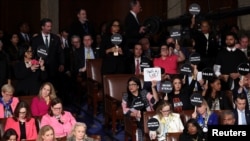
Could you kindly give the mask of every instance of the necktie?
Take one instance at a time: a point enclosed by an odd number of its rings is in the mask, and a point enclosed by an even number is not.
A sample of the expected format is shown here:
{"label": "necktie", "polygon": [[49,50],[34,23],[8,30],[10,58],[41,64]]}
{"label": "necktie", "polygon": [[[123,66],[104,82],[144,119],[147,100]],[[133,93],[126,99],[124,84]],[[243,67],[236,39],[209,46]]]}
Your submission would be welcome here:
{"label": "necktie", "polygon": [[87,52],[87,59],[88,59],[92,58],[90,56],[90,49],[88,49]]}
{"label": "necktie", "polygon": [[140,68],[139,59],[136,59],[136,72],[135,73],[136,75],[140,74],[140,69],[139,66]]}
{"label": "necktie", "polygon": [[68,48],[68,44],[66,39],[65,41],[64,46],[66,48]]}
{"label": "necktie", "polygon": [[84,28],[85,33],[88,33],[88,27],[86,21],[83,25],[83,30]]}
{"label": "necktie", "polygon": [[49,47],[48,38],[48,36],[45,36],[45,44],[47,48]]}
{"label": "necktie", "polygon": [[240,112],[241,114],[242,125],[247,125],[245,115],[246,114],[242,111]]}
{"label": "necktie", "polygon": [[29,42],[29,38],[27,34],[25,34],[25,38],[26,42]]}

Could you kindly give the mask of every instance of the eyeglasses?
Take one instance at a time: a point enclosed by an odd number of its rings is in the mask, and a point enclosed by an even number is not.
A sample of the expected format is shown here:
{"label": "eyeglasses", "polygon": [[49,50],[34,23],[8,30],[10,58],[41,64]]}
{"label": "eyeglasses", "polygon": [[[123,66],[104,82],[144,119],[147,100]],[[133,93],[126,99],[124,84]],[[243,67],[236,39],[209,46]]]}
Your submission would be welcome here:
{"label": "eyeglasses", "polygon": [[26,110],[25,112],[19,112],[19,114],[26,114]]}
{"label": "eyeglasses", "polygon": [[167,113],[171,111],[169,110],[164,110],[163,112],[163,110],[160,112]]}
{"label": "eyeglasses", "polygon": [[129,86],[137,86],[137,84],[129,84]]}
{"label": "eyeglasses", "polygon": [[61,107],[55,108],[57,107],[53,107],[54,110],[61,110],[62,108]]}

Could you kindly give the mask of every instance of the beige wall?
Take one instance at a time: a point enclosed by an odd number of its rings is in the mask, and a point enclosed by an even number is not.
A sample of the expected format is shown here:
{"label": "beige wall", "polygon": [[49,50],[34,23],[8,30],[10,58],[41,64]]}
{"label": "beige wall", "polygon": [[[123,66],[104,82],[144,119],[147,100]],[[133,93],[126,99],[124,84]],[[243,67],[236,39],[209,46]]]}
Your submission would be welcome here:
{"label": "beige wall", "polygon": [[44,18],[50,18],[53,22],[52,32],[56,34],[59,33],[59,0],[40,0],[41,4],[41,19]]}
{"label": "beige wall", "polygon": [[[240,28],[241,29],[245,30],[250,31],[250,14],[242,16],[240,16],[238,18],[238,25]],[[250,6],[250,0],[238,0],[238,3],[239,7],[243,7]]]}

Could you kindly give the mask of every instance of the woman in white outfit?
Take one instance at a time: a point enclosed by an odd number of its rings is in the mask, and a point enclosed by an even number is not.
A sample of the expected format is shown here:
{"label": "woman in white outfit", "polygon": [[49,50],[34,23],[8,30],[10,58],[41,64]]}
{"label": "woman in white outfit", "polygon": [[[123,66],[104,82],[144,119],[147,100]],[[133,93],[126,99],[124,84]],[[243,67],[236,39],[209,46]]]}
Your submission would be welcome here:
{"label": "woman in white outfit", "polygon": [[173,113],[172,110],[172,105],[167,101],[161,101],[157,107],[156,110],[156,115],[152,117],[155,118],[159,121],[159,128],[155,131],[150,131],[149,135],[150,135],[151,140],[157,138],[158,141],[166,141],[166,133],[182,132],[184,128],[183,124],[181,120],[180,115],[179,113]]}

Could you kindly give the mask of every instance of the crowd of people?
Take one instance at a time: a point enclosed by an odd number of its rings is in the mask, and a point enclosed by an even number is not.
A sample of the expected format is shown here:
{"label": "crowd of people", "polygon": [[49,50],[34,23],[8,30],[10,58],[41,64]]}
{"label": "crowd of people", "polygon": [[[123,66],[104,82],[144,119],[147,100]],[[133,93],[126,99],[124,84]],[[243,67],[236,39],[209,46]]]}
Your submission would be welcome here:
{"label": "crowd of people", "polygon": [[[129,11],[127,16],[122,19],[116,19],[101,25],[101,31],[96,32],[95,28],[87,18],[87,10],[80,8],[76,14],[77,19],[68,28],[64,28],[58,33],[52,33],[53,21],[47,17],[40,20],[41,31],[32,35],[29,31],[29,25],[26,21],[20,24],[18,32],[9,34],[0,29],[0,83],[2,96],[0,100],[0,118],[7,118],[3,139],[14,139],[18,140],[25,139],[36,139],[40,141],[54,140],[57,138],[68,137],[70,141],[86,138],[86,124],[77,122],[70,112],[63,110],[63,106],[74,101],[82,102],[86,95],[86,84],[87,76],[86,59],[102,58],[101,74],[128,74],[143,75],[144,68],[161,68],[161,81],[157,82],[154,81],[142,84],[138,78],[134,77],[128,79],[128,83],[123,85],[127,88],[127,93],[123,96],[122,105],[124,115],[135,117],[138,122],[138,138],[143,136],[142,112],[149,111],[156,111],[155,119],[159,120],[160,125],[158,132],[150,131],[150,139],[166,140],[165,133],[172,132],[184,132],[180,137],[180,141],[185,141],[195,139],[201,141],[204,137],[203,133],[208,125],[219,125],[218,116],[213,110],[230,110],[225,115],[223,124],[246,125],[250,124],[249,110],[250,100],[249,92],[250,88],[250,73],[242,75],[237,69],[240,64],[249,63],[249,38],[247,34],[239,34],[239,30],[236,25],[226,30],[213,30],[211,23],[207,20],[197,21],[195,17],[190,18],[189,38],[178,40],[168,34],[162,35],[162,39],[152,41],[152,35],[147,33],[147,27],[141,25],[138,17],[142,8],[139,0],[132,0],[129,4]],[[192,73],[188,75],[180,72],[180,66],[189,62],[189,56],[194,53],[198,53],[201,61],[197,64],[191,64]],[[191,105],[190,98],[194,91],[200,92],[203,98],[202,104],[198,106]],[[160,95],[160,82],[172,81],[173,88],[171,92]],[[184,110],[193,110],[192,119],[185,124],[181,122],[179,113]],[[207,80],[199,77],[199,73],[208,67],[214,71],[212,79]],[[19,100],[18,96],[34,95],[31,105]],[[138,110],[132,106],[139,98],[145,106]],[[118,45],[112,42],[111,38],[119,33],[122,39]],[[41,117],[41,124],[37,126],[37,117]],[[228,92],[232,92],[232,99],[227,96]],[[156,50],[152,48],[152,43],[158,46]],[[227,118],[231,118],[231,122],[227,122]]]}

